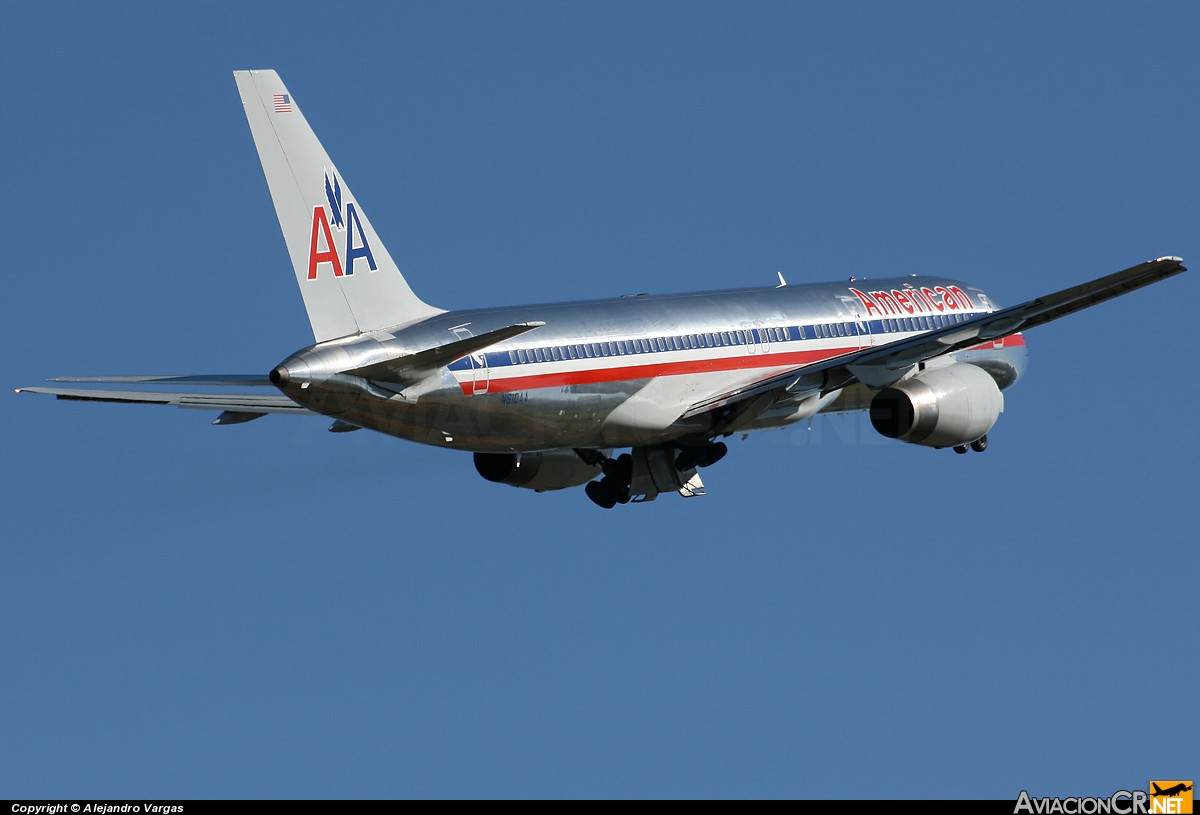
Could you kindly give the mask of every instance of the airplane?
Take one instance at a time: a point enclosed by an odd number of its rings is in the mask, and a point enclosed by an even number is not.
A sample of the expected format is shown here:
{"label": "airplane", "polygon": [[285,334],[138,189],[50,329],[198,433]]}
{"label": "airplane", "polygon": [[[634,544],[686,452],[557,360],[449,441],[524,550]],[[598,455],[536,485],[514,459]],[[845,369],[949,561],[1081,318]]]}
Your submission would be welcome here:
{"label": "airplane", "polygon": [[[475,469],[488,481],[539,491],[579,487],[600,507],[646,502],[672,491],[688,498],[706,494],[699,472],[727,454],[726,437],[799,423],[819,413],[866,411],[876,432],[905,443],[981,453],[1004,406],[1003,391],[1021,379],[1027,360],[1023,331],[1186,271],[1180,257],[1163,257],[1005,309],[976,285],[936,275],[795,285],[758,288],[450,311],[429,305],[415,294],[275,70],[233,73],[316,342],[288,356],[267,374],[72,377],[53,379],[54,386],[16,389],[70,400],[171,405],[220,411],[213,425],[237,425],[270,414],[319,415],[332,419],[331,432],[371,430],[416,442],[474,453]],[[194,388],[215,386],[246,392],[200,393]],[[102,388],[63,387],[56,383],[94,383]]]}
{"label": "airplane", "polygon": [[1151,782],[1153,789],[1152,796],[1157,797],[1161,796],[1166,797],[1172,797],[1184,792],[1192,790],[1192,785],[1181,782],[1164,790],[1155,783]]}

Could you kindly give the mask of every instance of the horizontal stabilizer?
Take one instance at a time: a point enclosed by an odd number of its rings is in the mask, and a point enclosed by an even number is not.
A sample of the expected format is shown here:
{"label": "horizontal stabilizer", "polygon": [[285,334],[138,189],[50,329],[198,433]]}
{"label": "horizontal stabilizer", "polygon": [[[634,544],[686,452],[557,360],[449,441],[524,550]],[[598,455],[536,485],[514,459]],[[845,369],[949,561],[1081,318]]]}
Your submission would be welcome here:
{"label": "horizontal stabilizer", "polygon": [[260,414],[275,413],[317,415],[282,394],[256,395],[230,394],[226,395],[171,393],[127,389],[95,390],[40,387],[16,388],[17,393],[27,392],[53,395],[64,400],[99,402],[170,405],[186,408],[218,410],[234,414]]}
{"label": "horizontal stabilizer", "polygon": [[466,356],[544,325],[544,322],[525,322],[459,340],[415,353],[345,371],[346,374],[386,382],[401,382],[418,378],[426,372],[438,369]]}
{"label": "horizontal stabilizer", "polygon": [[90,383],[175,385],[184,386],[204,385],[221,386],[273,386],[268,377],[263,375],[177,375],[131,376],[73,377],[58,377],[47,380],[54,382]]}

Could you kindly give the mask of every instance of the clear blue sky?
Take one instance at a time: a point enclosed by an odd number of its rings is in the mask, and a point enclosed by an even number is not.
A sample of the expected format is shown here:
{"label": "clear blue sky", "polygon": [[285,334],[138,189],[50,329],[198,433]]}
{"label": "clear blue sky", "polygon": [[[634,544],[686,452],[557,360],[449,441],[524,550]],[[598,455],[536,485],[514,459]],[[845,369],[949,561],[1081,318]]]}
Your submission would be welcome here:
{"label": "clear blue sky", "polygon": [[[1196,775],[1197,383],[1193,321],[1198,271],[1030,332],[1030,373],[1013,389],[986,455],[958,456],[881,439],[860,416],[750,437],[705,476],[712,495],[601,512],[579,491],[539,495],[482,481],[468,457],[368,433],[329,434],[326,420],[271,417],[237,427],[211,427],[208,412],[68,403],[0,393],[4,446],[0,580],[0,797],[792,796],[997,797],[1098,794]],[[519,3],[407,5],[18,3],[6,10],[3,99],[5,296],[0,301],[7,387],[62,374],[262,372],[312,340],[230,71],[277,68],[420,296],[446,308],[739,286],[927,272],[959,275],[1010,304],[1169,253],[1199,266],[1196,3]]]}

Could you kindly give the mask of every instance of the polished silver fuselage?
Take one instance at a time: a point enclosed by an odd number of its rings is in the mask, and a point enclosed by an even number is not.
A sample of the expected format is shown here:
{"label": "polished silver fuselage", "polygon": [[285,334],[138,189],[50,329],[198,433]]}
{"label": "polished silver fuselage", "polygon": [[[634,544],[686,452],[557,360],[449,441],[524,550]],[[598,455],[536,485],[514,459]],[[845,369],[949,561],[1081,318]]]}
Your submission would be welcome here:
{"label": "polished silver fuselage", "polygon": [[[321,343],[297,352],[280,365],[295,375],[279,388],[296,402],[345,423],[436,446],[473,451],[508,452],[574,448],[613,448],[664,443],[710,431],[711,416],[680,417],[694,404],[809,363],[897,340],[997,309],[979,287],[946,278],[908,277],[757,289],[651,296],[447,312],[411,325]],[[343,373],[514,325],[542,321],[542,326],[460,359],[404,387]],[[724,430],[750,431],[783,426],[820,412],[866,409],[874,391],[857,384],[822,395],[779,393]],[[938,363],[970,362],[987,370],[1002,389],[1012,385],[1022,373],[1027,353],[1020,334],[952,355]],[[855,291],[901,291],[912,295],[896,309],[869,310]],[[956,290],[962,297],[934,300],[918,292]]]}

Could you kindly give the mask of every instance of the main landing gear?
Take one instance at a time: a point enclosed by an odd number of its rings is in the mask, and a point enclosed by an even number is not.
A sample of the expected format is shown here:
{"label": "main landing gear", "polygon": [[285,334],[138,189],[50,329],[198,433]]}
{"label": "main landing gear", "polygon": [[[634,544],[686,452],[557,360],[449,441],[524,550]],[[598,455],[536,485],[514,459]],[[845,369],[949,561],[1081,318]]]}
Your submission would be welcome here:
{"label": "main landing gear", "polygon": [[619,503],[624,504],[630,501],[630,485],[632,480],[633,460],[631,455],[627,453],[614,458],[608,458],[601,462],[601,468],[604,475],[600,480],[589,482],[585,488],[586,495],[601,508],[610,509]]}
{"label": "main landing gear", "polygon": [[634,499],[638,501],[652,500],[662,492],[677,491],[686,496],[703,494],[702,484],[695,470],[715,464],[728,453],[728,446],[721,442],[706,442],[697,445],[636,448],[638,471],[635,475],[635,456],[628,453],[599,462],[604,477],[586,484],[585,492],[594,503],[609,510],[618,504],[625,504]]}
{"label": "main landing gear", "polygon": [[958,445],[953,447],[954,452],[958,454],[964,454],[971,450],[977,452],[984,452],[988,446],[988,439],[986,434],[976,440],[969,443],[971,444]]}

